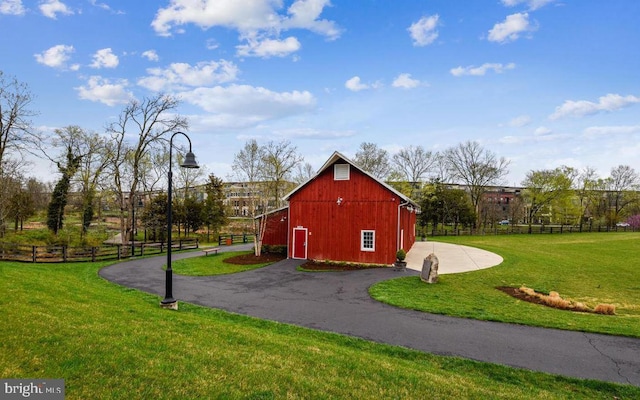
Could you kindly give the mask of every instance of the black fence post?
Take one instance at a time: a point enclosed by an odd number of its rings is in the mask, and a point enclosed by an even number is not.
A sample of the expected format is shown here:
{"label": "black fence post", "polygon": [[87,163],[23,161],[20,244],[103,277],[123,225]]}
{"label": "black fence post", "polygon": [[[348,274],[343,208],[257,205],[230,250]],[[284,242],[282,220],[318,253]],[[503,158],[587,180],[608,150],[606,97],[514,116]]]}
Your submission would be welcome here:
{"label": "black fence post", "polygon": [[36,263],[37,257],[37,246],[32,246],[32,257],[33,263]]}
{"label": "black fence post", "polygon": [[67,247],[68,246],[64,245],[62,247],[63,258],[63,262],[67,262]]}
{"label": "black fence post", "polygon": [[97,249],[94,245],[91,249],[91,254],[92,262],[94,262],[96,261],[96,257]]}

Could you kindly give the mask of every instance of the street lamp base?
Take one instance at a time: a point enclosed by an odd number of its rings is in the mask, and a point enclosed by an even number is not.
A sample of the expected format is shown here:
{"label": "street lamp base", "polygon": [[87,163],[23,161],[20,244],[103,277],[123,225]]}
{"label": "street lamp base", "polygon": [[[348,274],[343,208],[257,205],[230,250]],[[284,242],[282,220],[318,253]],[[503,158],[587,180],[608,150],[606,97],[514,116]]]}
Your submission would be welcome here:
{"label": "street lamp base", "polygon": [[173,300],[169,301],[164,300],[160,302],[160,307],[164,309],[178,310],[178,304],[177,300]]}

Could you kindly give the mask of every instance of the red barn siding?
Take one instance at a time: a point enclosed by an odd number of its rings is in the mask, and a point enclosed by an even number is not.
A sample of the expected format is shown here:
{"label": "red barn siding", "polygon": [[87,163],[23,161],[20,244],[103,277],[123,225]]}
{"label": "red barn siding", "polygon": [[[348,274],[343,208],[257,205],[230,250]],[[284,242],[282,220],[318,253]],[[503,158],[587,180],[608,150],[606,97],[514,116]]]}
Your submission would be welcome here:
{"label": "red barn siding", "polygon": [[[370,177],[351,166],[350,171],[350,180],[334,181],[333,167],[325,169],[320,175],[293,194],[290,198],[290,231],[297,227],[308,228],[307,258],[370,263],[392,264],[395,259],[395,254],[398,244],[398,210],[401,200],[397,195]],[[375,230],[375,252],[361,251],[361,234],[361,230]],[[405,248],[413,243],[408,232],[405,228]],[[293,257],[292,232],[289,232],[289,253]],[[410,225],[410,217],[406,217],[407,221],[401,225]],[[338,197],[342,199],[341,205],[337,204]]]}
{"label": "red barn siding", "polygon": [[[266,227],[263,239],[263,244],[272,245],[287,245],[288,225],[288,209],[284,209],[268,214],[267,215]],[[259,219],[255,221],[259,225]]]}

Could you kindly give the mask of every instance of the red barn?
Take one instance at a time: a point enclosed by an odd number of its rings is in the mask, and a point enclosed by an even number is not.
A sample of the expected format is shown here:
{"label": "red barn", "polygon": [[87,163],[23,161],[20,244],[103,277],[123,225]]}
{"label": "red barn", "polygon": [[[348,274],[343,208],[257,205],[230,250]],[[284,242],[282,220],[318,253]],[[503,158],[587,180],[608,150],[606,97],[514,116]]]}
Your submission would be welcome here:
{"label": "red barn", "polygon": [[[416,214],[420,207],[406,196],[359,168],[342,154],[335,152],[314,177],[284,197],[289,202],[288,215],[283,218],[281,209],[269,215],[263,244],[287,244],[289,258],[341,261],[377,264],[393,264],[398,249],[409,250],[415,241]],[[286,236],[281,227],[285,221],[287,225]]]}

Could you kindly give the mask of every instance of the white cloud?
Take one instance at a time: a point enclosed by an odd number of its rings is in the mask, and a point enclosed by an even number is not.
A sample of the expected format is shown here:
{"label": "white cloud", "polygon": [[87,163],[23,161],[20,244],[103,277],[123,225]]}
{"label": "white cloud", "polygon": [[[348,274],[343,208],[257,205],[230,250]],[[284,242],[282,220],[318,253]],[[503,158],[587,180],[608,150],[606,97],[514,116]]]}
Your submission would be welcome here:
{"label": "white cloud", "polygon": [[414,46],[425,46],[434,42],[437,38],[439,34],[436,29],[438,25],[439,15],[425,16],[410,26],[408,30],[413,41]]}
{"label": "white cloud", "polygon": [[23,5],[21,0],[2,0],[0,3],[0,14],[11,15],[23,15],[26,11]]}
{"label": "white cloud", "polygon": [[[67,62],[70,58],[70,54],[75,51],[74,47],[69,45],[57,45],[48,49],[41,53],[33,55],[38,63],[54,68],[63,69],[67,69]],[[76,66],[72,66],[71,69],[77,69]]]}
{"label": "white cloud", "polygon": [[370,85],[364,84],[361,81],[360,77],[356,76],[354,76],[345,82],[345,87],[350,90],[355,92],[363,90],[370,89],[371,87]]}
{"label": "white cloud", "polygon": [[559,133],[555,133],[550,129],[546,127],[542,126],[537,128],[533,131],[533,134],[517,136],[505,136],[499,139],[498,142],[504,144],[533,144],[542,143],[561,140],[567,139],[571,139],[571,135]]}
{"label": "white cloud", "polygon": [[576,117],[595,114],[601,112],[611,112],[640,102],[640,98],[632,95],[624,96],[617,94],[607,94],[607,95],[600,97],[597,103],[584,100],[575,101],[571,100],[567,100],[560,106],[556,107],[555,112],[548,117],[552,120],[554,120],[569,116]]}
{"label": "white cloud", "polygon": [[138,80],[137,84],[153,91],[174,90],[183,90],[189,87],[209,86],[215,84],[230,82],[237,79],[238,69],[234,63],[224,60],[217,61],[201,62],[193,66],[187,63],[171,63],[168,68],[151,68],[146,70],[149,75]]}
{"label": "white cloud", "polygon": [[208,39],[206,42],[206,48],[209,50],[213,50],[218,48],[219,47],[219,43],[214,39]]}
{"label": "white cloud", "polygon": [[337,138],[352,137],[357,134],[354,130],[340,131],[324,130],[312,128],[292,128],[272,131],[276,136],[291,139],[320,139],[320,140]]}
{"label": "white cloud", "polygon": [[534,136],[538,137],[551,135],[553,132],[552,130],[546,127],[542,126],[539,126],[534,132]]}
{"label": "white cloud", "polygon": [[289,7],[288,11],[289,17],[283,20],[283,27],[286,29],[294,28],[303,29],[307,29],[323,35],[331,39],[336,39],[340,36],[341,31],[333,21],[323,19],[319,19],[320,15],[325,7],[331,5],[330,0],[297,0]]}
{"label": "white cloud", "polygon": [[283,57],[297,51],[301,48],[300,42],[294,37],[289,37],[284,40],[271,39],[257,40],[249,40],[248,44],[236,46],[238,55],[241,56],[253,56],[265,58],[268,58],[272,56]]}
{"label": "white cloud", "polygon": [[245,85],[231,85],[227,87],[218,86],[207,88],[202,87],[186,92],[180,93],[181,98],[190,103],[198,106],[210,114],[199,118],[201,123],[225,128],[244,128],[254,126],[266,121],[284,118],[308,112],[315,108],[316,100],[309,91],[274,92],[264,88]]}
{"label": "white cloud", "polygon": [[204,29],[216,26],[222,26],[237,30],[243,34],[261,32],[277,32],[289,29],[306,29],[323,35],[332,40],[340,36],[340,30],[333,21],[318,19],[324,8],[330,4],[329,0],[296,0],[287,10],[286,15],[279,12],[282,7],[282,1],[266,0],[247,0],[240,2],[236,0],[172,0],[168,7],[159,9],[151,25],[158,35],[170,36],[173,28],[187,24],[194,24]]}
{"label": "white cloud", "polygon": [[126,104],[133,98],[133,94],[126,90],[129,85],[127,80],[117,80],[113,82],[99,76],[93,76],[88,79],[87,85],[74,88],[78,91],[80,99],[103,103],[109,106],[114,106],[120,104]]}
{"label": "white cloud", "polygon": [[125,14],[125,12],[124,11],[116,10],[112,9],[108,4],[104,3],[100,3],[96,0],[89,0],[90,4],[95,7],[111,12],[113,14]]}
{"label": "white cloud", "polygon": [[597,126],[586,128],[583,133],[587,137],[592,138],[601,136],[624,135],[629,135],[633,134],[640,133],[640,125],[633,126]]}
{"label": "white cloud", "polygon": [[530,10],[535,10],[540,8],[546,5],[556,1],[557,0],[502,0],[503,5],[508,7],[512,7],[516,6],[520,4],[526,4]]}
{"label": "white cloud", "polygon": [[398,88],[411,89],[420,86],[421,82],[418,80],[411,78],[411,75],[407,73],[403,73],[396,77],[393,82],[391,86]]}
{"label": "white cloud", "polygon": [[514,118],[509,121],[509,126],[514,127],[522,127],[530,124],[531,122],[531,117],[527,115],[521,115]]}
{"label": "white cloud", "polygon": [[528,13],[518,13],[507,16],[504,22],[495,24],[493,28],[489,30],[488,41],[503,43],[514,41],[518,39],[522,33],[529,32],[537,29],[531,25],[529,21],[529,17]]}
{"label": "white cloud", "polygon": [[154,50],[147,50],[142,53],[142,56],[150,61],[159,61],[159,57],[156,51]]}
{"label": "white cloud", "polygon": [[95,68],[114,68],[118,66],[119,62],[118,56],[113,53],[111,48],[106,48],[97,51],[93,56],[93,61],[90,67]]}
{"label": "white cloud", "polygon": [[503,73],[504,71],[514,69],[516,65],[513,63],[511,63],[504,65],[500,63],[485,63],[479,67],[471,66],[463,67],[459,66],[450,70],[451,74],[457,77],[464,76],[483,76],[489,71],[493,71],[496,73]]}
{"label": "white cloud", "polygon": [[46,0],[40,4],[39,8],[43,15],[49,18],[56,19],[58,14],[70,15],[75,13],[70,9],[65,4],[58,0]]}

